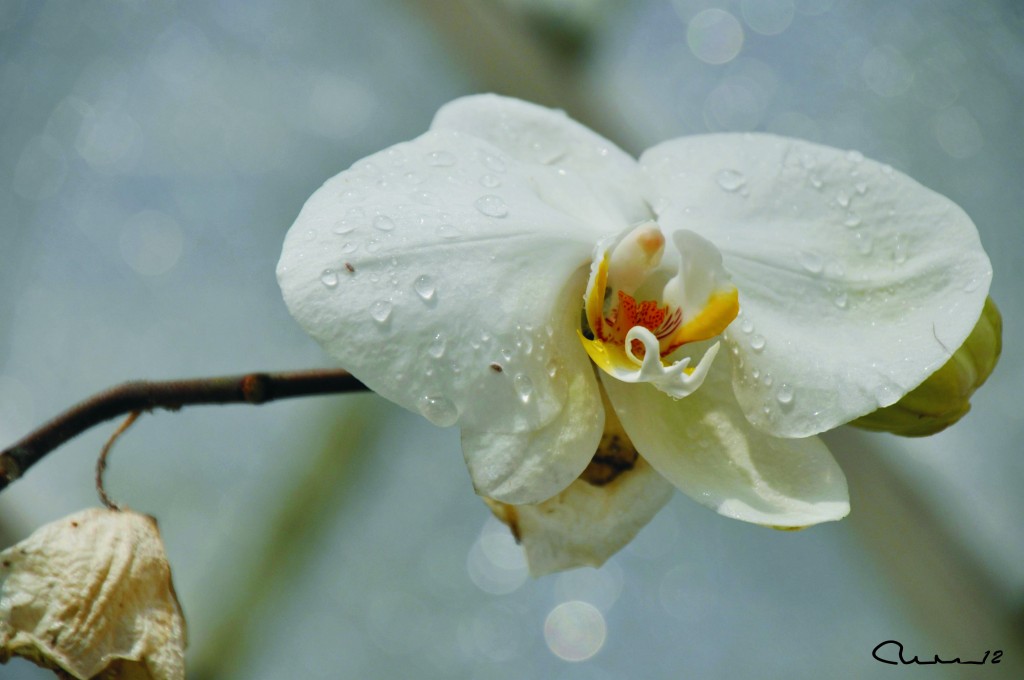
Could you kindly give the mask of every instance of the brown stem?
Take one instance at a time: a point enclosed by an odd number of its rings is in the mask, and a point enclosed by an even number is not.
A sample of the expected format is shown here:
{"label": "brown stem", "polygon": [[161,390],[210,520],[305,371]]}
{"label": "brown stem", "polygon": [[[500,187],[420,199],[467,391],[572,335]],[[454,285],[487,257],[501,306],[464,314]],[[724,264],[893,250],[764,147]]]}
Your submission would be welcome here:
{"label": "brown stem", "polygon": [[241,403],[258,404],[286,398],[365,391],[367,387],[345,370],[314,370],[310,371],[279,373],[254,373],[245,375],[169,381],[138,381],[128,382],[95,395],[64,412],[0,453],[0,490],[4,489],[48,453],[67,441],[95,425],[127,413],[149,411],[158,408],[176,410],[188,405]]}
{"label": "brown stem", "polygon": [[110,498],[106,491],[104,484],[104,476],[107,465],[107,459],[114,444],[120,436],[123,433],[131,426],[140,415],[140,411],[132,411],[129,415],[115,431],[108,440],[102,449],[97,461],[95,479],[96,488],[101,501],[105,507],[111,510],[119,510],[122,508]]}

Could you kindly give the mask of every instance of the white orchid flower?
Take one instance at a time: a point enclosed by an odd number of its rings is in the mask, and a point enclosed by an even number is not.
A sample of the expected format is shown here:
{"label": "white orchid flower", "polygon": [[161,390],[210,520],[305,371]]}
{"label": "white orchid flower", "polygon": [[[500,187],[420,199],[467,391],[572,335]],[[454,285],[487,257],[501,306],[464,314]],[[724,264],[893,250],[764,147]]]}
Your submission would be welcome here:
{"label": "white orchid flower", "polygon": [[844,476],[817,434],[897,401],[946,362],[978,321],[992,273],[973,223],[958,206],[890,168],[846,151],[764,134],[718,134],[674,139],[649,149],[637,161],[561,112],[489,94],[458,99],[440,109],[428,133],[368,157],[330,180],[309,199],[286,239],[277,275],[289,308],[301,325],[347,368],[379,394],[444,426],[460,425],[463,450],[474,485],[524,542],[534,572],[601,562],[630,539],[667,500],[672,485],[725,516],[775,527],[800,527],[841,518],[850,510]]}

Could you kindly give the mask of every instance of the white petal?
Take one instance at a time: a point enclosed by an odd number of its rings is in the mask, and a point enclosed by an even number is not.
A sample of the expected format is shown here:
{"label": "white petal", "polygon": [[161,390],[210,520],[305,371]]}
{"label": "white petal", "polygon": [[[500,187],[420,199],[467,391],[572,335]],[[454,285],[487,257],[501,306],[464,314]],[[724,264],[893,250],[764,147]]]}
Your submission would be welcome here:
{"label": "white petal", "polygon": [[733,381],[736,395],[750,422],[778,436],[804,436],[823,431],[896,401],[944,363],[965,339],[979,316],[991,280],[991,267],[972,222],[957,205],[901,174],[857,154],[768,135],[711,135],[678,139],[656,146],[643,155],[642,164],[656,185],[659,222],[667,230],[692,229],[713,242],[723,255],[725,267],[740,292],[741,316],[729,328],[726,341],[740,352]]}
{"label": "white petal", "polygon": [[536,576],[581,566],[600,566],[612,555],[622,548],[646,525],[671,497],[674,488],[640,457],[632,469],[624,472],[604,486],[596,486],[579,479],[555,497],[538,505],[508,505],[489,503],[496,515],[510,527],[526,552],[531,576]]}
{"label": "white petal", "polygon": [[[510,433],[534,431],[556,420],[569,400],[567,373],[591,370],[575,333],[593,245],[599,237],[591,226],[551,207],[536,193],[534,182],[544,168],[528,168],[483,141],[444,129],[380,152],[330,180],[310,198],[286,238],[277,274],[287,305],[299,323],[348,369],[378,393],[443,425],[459,424],[478,431]],[[506,170],[497,186],[481,186],[487,158],[500,158]]]}
{"label": "white petal", "polygon": [[684,228],[673,232],[673,241],[678,259],[677,272],[664,286],[662,299],[685,311],[687,319],[700,314],[715,293],[733,288],[722,265],[722,255],[711,242],[695,233]]}
{"label": "white petal", "polygon": [[563,111],[550,109],[516,99],[489,94],[464,97],[450,102],[439,110],[432,124],[432,129],[452,129],[462,131],[491,142],[511,157],[531,163],[556,168],[565,174],[577,176],[594,189],[594,200],[588,203],[566,204],[564,208],[588,220],[599,219],[608,212],[626,214],[631,224],[651,217],[649,208],[644,200],[646,179],[634,159],[610,142],[567,116]]}
{"label": "white petal", "polygon": [[[573,482],[590,461],[601,439],[605,418],[598,385],[588,362],[567,372],[563,367],[552,366],[556,373],[564,372],[568,381],[566,404],[559,415],[549,424],[537,430],[515,433],[495,432],[464,427],[462,431],[463,452],[477,493],[507,503],[520,504],[541,502],[552,497]],[[579,314],[577,310],[571,317],[578,325]]]}
{"label": "white petal", "polygon": [[663,476],[694,499],[728,517],[775,527],[800,527],[841,518],[850,512],[845,477],[821,440],[816,437],[800,439],[779,439],[752,428],[732,396],[727,362],[720,358],[708,375],[702,387],[682,401],[674,401],[648,384],[627,384],[602,375],[604,387],[625,430],[642,456]]}

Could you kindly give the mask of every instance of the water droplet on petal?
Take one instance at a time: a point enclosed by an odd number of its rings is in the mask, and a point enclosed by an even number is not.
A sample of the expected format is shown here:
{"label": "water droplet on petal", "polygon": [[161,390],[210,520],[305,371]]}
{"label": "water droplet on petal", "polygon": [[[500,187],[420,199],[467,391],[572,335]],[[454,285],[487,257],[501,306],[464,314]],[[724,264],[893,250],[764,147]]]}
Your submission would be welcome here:
{"label": "water droplet on petal", "polygon": [[455,424],[458,418],[458,411],[452,400],[440,395],[427,395],[420,398],[418,406],[421,413],[430,421],[437,426],[446,427]]}
{"label": "water droplet on petal", "polygon": [[859,195],[863,195],[867,193],[868,187],[867,183],[864,182],[860,182],[855,185],[855,189]]}
{"label": "water droplet on petal", "polygon": [[383,300],[378,300],[371,304],[369,309],[371,317],[379,324],[384,324],[390,317],[392,310],[392,305],[389,301]]}
{"label": "water droplet on petal", "polygon": [[448,167],[453,166],[456,162],[456,158],[451,152],[440,150],[442,151],[435,151],[427,154],[427,163],[432,166],[437,167]]}
{"label": "water droplet on petal", "polygon": [[533,383],[529,376],[521,373],[515,375],[513,381],[514,387],[520,399],[523,403],[527,403],[530,399],[533,393]]}
{"label": "water droplet on petal", "polygon": [[850,203],[850,197],[846,193],[841,191],[837,194],[836,198],[836,202],[842,207],[848,207]]}
{"label": "water droplet on petal", "polygon": [[746,179],[744,175],[736,170],[728,169],[721,169],[716,174],[716,180],[719,186],[726,191],[730,192],[734,192],[738,190],[746,184]]}
{"label": "water droplet on petal", "polygon": [[517,348],[521,350],[523,354],[528,356],[532,354],[533,350],[533,341],[530,336],[526,335],[521,340],[517,340],[516,344]]}
{"label": "water droplet on petal", "polygon": [[766,373],[763,378],[762,382],[765,387],[769,387],[773,384],[774,380],[772,374]]}
{"label": "water droplet on petal", "polygon": [[503,200],[498,196],[494,195],[485,195],[476,200],[474,204],[477,210],[481,213],[489,217],[500,218],[507,216],[509,211],[507,206]]}
{"label": "water droplet on petal", "polygon": [[844,264],[838,260],[831,260],[825,265],[824,272],[827,277],[834,279],[838,279],[844,277],[846,272]]}
{"label": "water droplet on petal", "polygon": [[899,264],[906,262],[908,256],[906,238],[897,235],[892,256],[893,261]]}
{"label": "water droplet on petal", "polygon": [[824,267],[824,263],[822,257],[816,253],[808,252],[802,252],[800,256],[800,262],[806,271],[815,274],[821,273]]}
{"label": "water droplet on petal", "polygon": [[794,398],[794,391],[792,386],[787,383],[782,383],[779,387],[776,396],[777,399],[780,404],[787,405],[792,403]]}
{"label": "water droplet on petal", "polygon": [[427,275],[420,275],[414,282],[413,287],[418,296],[425,301],[429,301],[434,297],[436,290],[433,278]]}
{"label": "water droplet on petal", "polygon": [[858,226],[862,223],[860,216],[855,213],[849,212],[844,222],[844,225],[849,228],[854,228]]}
{"label": "water droplet on petal", "polygon": [[857,251],[863,255],[869,255],[873,249],[873,240],[870,235],[863,233],[858,233],[855,238],[856,238]]}
{"label": "water droplet on petal", "polygon": [[314,230],[307,230],[304,234],[306,241],[314,241],[317,237],[317,232]]}
{"label": "water droplet on petal", "polygon": [[320,280],[325,287],[333,289],[338,285],[339,278],[336,272],[331,269],[326,269],[321,273]]}
{"label": "water droplet on petal", "polygon": [[853,163],[861,163],[864,159],[864,155],[860,152],[856,150],[849,150],[846,156],[849,161]]}
{"label": "water droplet on petal", "polygon": [[973,277],[965,283],[963,288],[964,292],[969,293],[973,292],[979,288],[981,284],[981,280],[977,277]]}
{"label": "water droplet on petal", "polygon": [[492,174],[484,174],[480,179],[480,184],[485,187],[490,188],[495,188],[500,187],[501,183],[500,179],[496,176]]}
{"label": "water droplet on petal", "polygon": [[741,320],[740,327],[743,333],[750,333],[753,331],[754,327],[753,321],[750,319],[745,317]]}
{"label": "water droplet on petal", "polygon": [[351,203],[356,202],[362,200],[362,196],[357,190],[349,190],[343,191],[340,195],[340,199],[342,202]]}
{"label": "water droplet on petal", "polygon": [[395,222],[391,217],[382,214],[376,216],[373,221],[373,226],[382,231],[392,231],[395,227]]}
{"label": "water droplet on petal", "polygon": [[529,144],[532,154],[532,160],[547,165],[552,165],[562,158],[566,152],[564,144],[559,138],[549,137],[536,139]]}
{"label": "water droplet on petal", "polygon": [[885,407],[897,402],[897,392],[889,385],[881,385],[875,389],[875,397],[876,401],[880,407]]}
{"label": "water droplet on petal", "polygon": [[756,352],[761,352],[764,348],[766,344],[766,340],[763,335],[758,334],[754,334],[751,338],[750,344],[752,349]]}
{"label": "water droplet on petal", "polygon": [[823,188],[824,183],[820,176],[816,173],[810,173],[808,176],[809,181],[814,188],[819,190]]}
{"label": "water droplet on petal", "polygon": [[344,218],[339,221],[332,230],[333,233],[341,235],[349,233],[355,229],[359,221],[365,217],[365,211],[360,207],[355,207],[346,212]]}
{"label": "water droplet on petal", "polygon": [[880,167],[881,174],[888,176],[890,176],[894,173],[892,166],[887,164],[885,164]]}
{"label": "water droplet on petal", "polygon": [[844,292],[839,292],[833,299],[835,306],[841,309],[847,308],[848,304],[848,295]]}
{"label": "water droplet on petal", "polygon": [[437,232],[440,237],[446,239],[453,239],[458,237],[460,233],[458,229],[452,224],[445,223],[437,226]]}
{"label": "water droplet on petal", "polygon": [[341,248],[341,252],[347,254],[354,252],[358,249],[358,244],[351,242],[345,242]]}
{"label": "water droplet on petal", "polygon": [[492,171],[503,173],[506,171],[506,166],[504,162],[501,158],[487,153],[483,158],[483,164]]}
{"label": "water droplet on petal", "polygon": [[432,342],[428,349],[428,353],[435,358],[440,358],[444,355],[446,348],[446,339],[443,334],[439,333],[434,336],[434,337]]}

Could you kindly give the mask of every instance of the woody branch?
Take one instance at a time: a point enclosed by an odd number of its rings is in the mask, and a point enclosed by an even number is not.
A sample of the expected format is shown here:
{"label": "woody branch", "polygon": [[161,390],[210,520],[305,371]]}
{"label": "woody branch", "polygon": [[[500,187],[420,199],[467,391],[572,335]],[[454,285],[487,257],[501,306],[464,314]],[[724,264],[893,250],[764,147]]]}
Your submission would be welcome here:
{"label": "woody branch", "polygon": [[103,391],[70,408],[0,453],[0,492],[47,454],[93,426],[124,414],[162,409],[174,411],[190,405],[244,403],[256,405],[287,398],[365,391],[367,387],[348,372],[341,369],[270,373],[252,373],[244,375],[165,381],[132,381]]}

